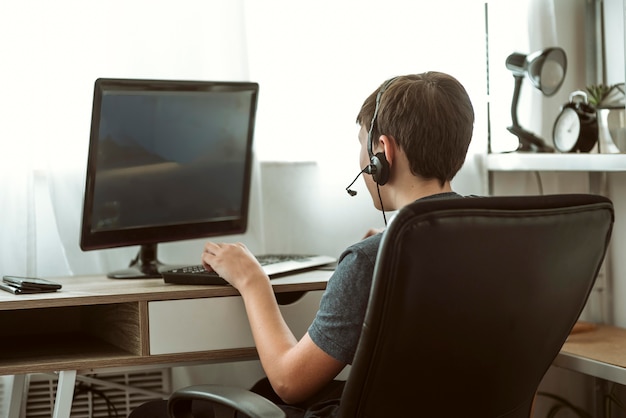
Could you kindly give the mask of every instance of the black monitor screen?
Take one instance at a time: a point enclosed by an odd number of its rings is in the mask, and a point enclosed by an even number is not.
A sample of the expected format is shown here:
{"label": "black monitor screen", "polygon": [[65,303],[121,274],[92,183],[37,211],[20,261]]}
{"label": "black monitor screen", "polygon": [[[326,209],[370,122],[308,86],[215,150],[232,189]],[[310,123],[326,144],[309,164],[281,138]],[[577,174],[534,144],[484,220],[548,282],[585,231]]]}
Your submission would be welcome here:
{"label": "black monitor screen", "polygon": [[[156,243],[220,235],[231,235],[245,232],[247,226],[252,160],[252,140],[259,84],[246,82],[216,82],[98,79],[95,85],[80,248],[87,250],[134,245],[142,245],[137,266],[132,269],[149,270],[138,275],[159,277],[156,256]],[[118,273],[119,278],[133,276],[131,271]]]}

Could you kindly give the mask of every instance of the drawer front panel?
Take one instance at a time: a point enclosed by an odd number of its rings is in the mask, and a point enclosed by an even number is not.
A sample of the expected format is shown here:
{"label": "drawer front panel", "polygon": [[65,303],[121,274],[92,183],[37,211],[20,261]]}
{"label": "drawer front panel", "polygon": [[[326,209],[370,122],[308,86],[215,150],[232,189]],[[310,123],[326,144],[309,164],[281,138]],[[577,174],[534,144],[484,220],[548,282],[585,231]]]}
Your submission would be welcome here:
{"label": "drawer front panel", "polygon": [[[253,347],[254,343],[242,299],[238,296],[148,302],[150,354],[154,355]],[[298,300],[288,305],[281,305],[280,308],[287,323],[297,338],[301,337],[307,330],[317,311],[323,291],[312,291],[306,293]]]}

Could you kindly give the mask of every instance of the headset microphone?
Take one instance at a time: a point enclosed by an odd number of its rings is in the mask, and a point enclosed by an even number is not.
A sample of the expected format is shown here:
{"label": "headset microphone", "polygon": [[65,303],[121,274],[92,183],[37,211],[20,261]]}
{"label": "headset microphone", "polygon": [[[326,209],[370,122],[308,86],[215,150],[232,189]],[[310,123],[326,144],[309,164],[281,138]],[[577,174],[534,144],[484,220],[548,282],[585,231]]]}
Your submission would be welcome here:
{"label": "headset microphone", "polygon": [[366,172],[370,173],[369,172],[370,165],[369,167],[369,165],[367,166],[361,170],[351,183],[346,187],[346,190],[349,195],[353,197],[353,196],[357,195],[357,191],[350,189],[351,186],[356,182],[360,175]]}
{"label": "headset microphone", "polygon": [[354,196],[358,193],[350,188],[356,181],[361,174],[366,173],[371,175],[377,186],[378,195],[385,225],[387,225],[387,223],[379,186],[385,185],[389,178],[390,168],[384,152],[373,153],[373,139],[374,127],[378,114],[382,95],[390,85],[395,81],[395,77],[384,82],[377,94],[375,100],[375,106],[371,122],[369,127],[367,141],[367,149],[370,160],[370,164],[363,168],[346,189],[347,193],[351,196]]}

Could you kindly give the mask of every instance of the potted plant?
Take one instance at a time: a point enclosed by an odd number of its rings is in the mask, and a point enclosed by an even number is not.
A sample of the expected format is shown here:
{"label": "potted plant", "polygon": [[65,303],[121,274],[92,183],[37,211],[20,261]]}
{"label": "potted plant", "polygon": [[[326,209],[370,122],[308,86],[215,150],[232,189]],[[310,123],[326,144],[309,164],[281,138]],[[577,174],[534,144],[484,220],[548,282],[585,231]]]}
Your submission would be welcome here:
{"label": "potted plant", "polygon": [[626,152],[626,115],[624,97],[625,99],[624,82],[612,85],[600,84],[586,86],[586,90],[589,98],[589,102],[596,110],[599,135],[598,141],[599,145],[599,152],[604,153],[622,153]]}

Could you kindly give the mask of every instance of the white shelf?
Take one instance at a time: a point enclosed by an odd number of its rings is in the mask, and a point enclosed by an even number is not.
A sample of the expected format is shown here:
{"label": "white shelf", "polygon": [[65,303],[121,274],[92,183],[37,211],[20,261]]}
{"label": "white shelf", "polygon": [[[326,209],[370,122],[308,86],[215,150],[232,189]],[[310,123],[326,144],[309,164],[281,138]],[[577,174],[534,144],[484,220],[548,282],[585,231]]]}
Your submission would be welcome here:
{"label": "white shelf", "polygon": [[552,153],[530,153],[512,152],[510,153],[499,153],[487,154],[486,159],[486,167],[487,171],[564,171],[611,172],[626,171],[626,154],[590,154],[586,153],[574,154]]}

